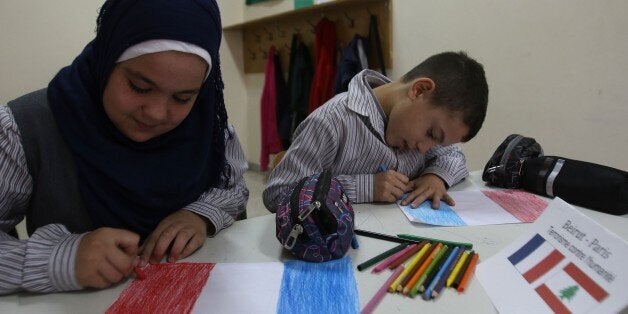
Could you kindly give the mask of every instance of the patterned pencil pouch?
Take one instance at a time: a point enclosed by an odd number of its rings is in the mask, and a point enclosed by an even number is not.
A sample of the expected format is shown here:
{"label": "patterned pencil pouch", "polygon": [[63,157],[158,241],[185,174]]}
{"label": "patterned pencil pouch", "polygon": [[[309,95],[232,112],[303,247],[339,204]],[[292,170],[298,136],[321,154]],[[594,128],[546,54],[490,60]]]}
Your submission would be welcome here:
{"label": "patterned pencil pouch", "polygon": [[351,246],[354,235],[354,212],[341,184],[329,171],[321,172],[301,179],[282,199],[276,212],[276,236],[282,246],[300,259],[313,262],[323,262],[343,257]]}

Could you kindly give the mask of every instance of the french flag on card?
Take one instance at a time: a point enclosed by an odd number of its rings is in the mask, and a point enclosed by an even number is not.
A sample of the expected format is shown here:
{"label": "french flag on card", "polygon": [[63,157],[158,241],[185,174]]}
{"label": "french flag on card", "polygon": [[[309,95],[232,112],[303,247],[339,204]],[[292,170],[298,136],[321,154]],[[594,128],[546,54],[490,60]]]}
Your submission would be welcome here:
{"label": "french flag on card", "polygon": [[571,262],[560,264],[566,257],[537,233],[530,240],[507,258],[515,267],[526,281],[532,285],[534,289],[550,308],[556,313],[574,313],[587,312],[604,300],[609,295],[605,290]]}
{"label": "french flag on card", "polygon": [[144,269],[145,279],[135,279],[108,309],[106,313],[341,313],[359,313],[359,305],[357,289],[350,258],[345,258],[323,263],[311,263],[299,261],[256,263],[163,263],[149,266]]}

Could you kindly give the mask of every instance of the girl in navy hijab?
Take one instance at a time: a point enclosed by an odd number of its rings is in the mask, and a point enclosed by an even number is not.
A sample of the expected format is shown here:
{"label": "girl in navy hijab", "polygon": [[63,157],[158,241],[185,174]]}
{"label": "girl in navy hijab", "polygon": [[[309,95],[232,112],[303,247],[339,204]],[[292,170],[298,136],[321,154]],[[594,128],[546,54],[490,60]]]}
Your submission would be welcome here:
{"label": "girl in navy hijab", "polygon": [[[133,268],[160,262],[164,256],[171,262],[188,256],[203,244],[208,234],[212,235],[243,216],[248,194],[242,175],[247,165],[233,128],[227,124],[220,65],[221,20],[215,0],[111,0],[105,2],[98,16],[96,36],[70,66],[62,69],[45,89],[21,97],[9,103],[8,110],[0,111],[0,120],[10,120],[18,138],[0,145],[0,173],[7,173],[16,178],[11,187],[21,184],[26,192],[10,204],[0,206],[0,246],[10,246],[14,251],[0,255],[0,289],[0,294],[26,289],[41,292],[71,290],[87,287],[103,288],[118,282],[132,273]],[[30,239],[21,241],[4,234],[26,215]],[[9,190],[0,183],[0,199],[8,198]],[[3,123],[0,138],[12,133]],[[25,155],[2,159],[8,153],[21,152]],[[31,257],[51,262],[32,263]],[[29,241],[37,241],[38,247],[29,246]]]}

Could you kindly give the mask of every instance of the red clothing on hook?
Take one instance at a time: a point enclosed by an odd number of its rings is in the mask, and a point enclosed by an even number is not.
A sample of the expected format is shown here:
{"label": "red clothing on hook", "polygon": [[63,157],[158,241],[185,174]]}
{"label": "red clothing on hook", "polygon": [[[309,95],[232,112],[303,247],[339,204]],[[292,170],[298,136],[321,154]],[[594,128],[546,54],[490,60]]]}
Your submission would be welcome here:
{"label": "red clothing on hook", "polygon": [[282,142],[277,129],[277,117],[276,113],[277,99],[276,77],[275,66],[276,51],[274,46],[271,46],[268,53],[265,71],[265,79],[264,86],[261,97],[261,144],[260,171],[267,171],[269,162],[269,154],[275,154],[283,150]]}
{"label": "red clothing on hook", "polygon": [[310,91],[310,98],[307,111],[311,112],[323,104],[334,95],[334,81],[336,69],[335,55],[336,41],[336,33],[335,24],[327,18],[323,18],[317,24],[315,30],[315,52],[316,62],[314,74]]}

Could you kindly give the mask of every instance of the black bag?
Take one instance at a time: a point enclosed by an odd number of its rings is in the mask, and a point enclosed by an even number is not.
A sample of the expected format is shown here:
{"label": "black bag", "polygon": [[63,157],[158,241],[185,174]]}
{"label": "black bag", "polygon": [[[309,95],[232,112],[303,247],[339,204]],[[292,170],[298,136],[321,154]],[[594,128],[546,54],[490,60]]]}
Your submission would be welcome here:
{"label": "black bag", "polygon": [[507,137],[499,146],[487,163],[484,169],[482,177],[483,181],[487,182],[493,185],[506,188],[520,188],[521,184],[520,175],[522,167],[523,161],[530,158],[543,156],[543,151],[539,143],[533,138],[524,136],[517,134],[512,134]]}
{"label": "black bag", "polygon": [[557,196],[570,203],[607,213],[617,215],[622,215],[628,213],[628,172],[613,168],[593,163],[553,156],[546,156],[538,158],[530,158],[523,163],[521,182],[523,189],[539,194],[551,197]]}
{"label": "black bag", "polygon": [[597,164],[560,157],[552,156],[543,156],[543,151],[540,145],[532,138],[516,134],[511,134],[501,144],[486,164],[482,177],[484,181],[492,185],[505,188],[521,188],[531,192],[550,197],[559,197],[572,204],[611,214],[620,215],[628,213],[628,173],[621,170]]}

